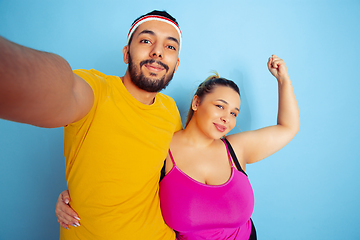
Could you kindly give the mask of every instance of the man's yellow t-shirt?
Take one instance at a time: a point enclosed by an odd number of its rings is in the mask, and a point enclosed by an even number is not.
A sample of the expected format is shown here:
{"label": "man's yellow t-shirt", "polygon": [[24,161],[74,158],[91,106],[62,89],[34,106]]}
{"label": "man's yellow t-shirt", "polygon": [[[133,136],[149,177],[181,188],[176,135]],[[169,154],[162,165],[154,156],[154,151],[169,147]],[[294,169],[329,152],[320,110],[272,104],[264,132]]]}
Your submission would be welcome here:
{"label": "man's yellow t-shirt", "polygon": [[174,132],[182,128],[179,112],[173,99],[158,92],[152,105],[145,105],[136,100],[126,89],[119,77],[105,75],[95,70],[74,70],[74,72],[90,84],[93,90],[95,99],[91,111],[81,120],[65,127],[64,146],[64,151],[66,162],[66,177],[71,199],[70,205],[78,214],[81,219],[81,227],[72,227],[68,230],[61,228],[60,239],[112,240],[151,239],[175,239],[175,234],[165,223],[161,214],[158,192],[160,172],[164,162]]}

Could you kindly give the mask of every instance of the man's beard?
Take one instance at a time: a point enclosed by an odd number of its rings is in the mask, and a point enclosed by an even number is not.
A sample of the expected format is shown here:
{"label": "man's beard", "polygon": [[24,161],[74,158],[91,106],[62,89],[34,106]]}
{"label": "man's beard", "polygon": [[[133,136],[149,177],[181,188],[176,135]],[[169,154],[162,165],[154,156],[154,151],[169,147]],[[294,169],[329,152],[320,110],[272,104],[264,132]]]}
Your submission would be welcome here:
{"label": "man's beard", "polygon": [[[130,53],[129,54],[129,72],[131,80],[137,87],[148,92],[158,92],[167,87],[173,77],[174,71],[175,73],[175,67],[171,74],[170,73],[167,77],[166,75],[169,71],[169,67],[165,64],[160,61],[157,61],[153,59],[144,60],[140,62],[140,64],[139,68],[136,67],[131,58]],[[160,78],[156,79],[152,79],[144,76],[143,72],[141,71],[141,67],[145,64],[150,64],[154,63],[155,62],[163,67],[166,71],[165,75]]]}

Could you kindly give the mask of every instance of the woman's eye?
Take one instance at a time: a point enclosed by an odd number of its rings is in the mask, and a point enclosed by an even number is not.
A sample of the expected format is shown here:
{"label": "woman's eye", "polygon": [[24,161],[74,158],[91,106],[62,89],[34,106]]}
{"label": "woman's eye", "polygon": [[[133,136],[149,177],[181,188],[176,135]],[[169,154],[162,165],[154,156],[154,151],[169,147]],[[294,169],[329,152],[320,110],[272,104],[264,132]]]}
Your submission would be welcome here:
{"label": "woman's eye", "polygon": [[221,109],[223,109],[223,106],[219,105],[217,105],[215,106]]}
{"label": "woman's eye", "polygon": [[237,114],[233,112],[231,112],[232,115],[236,117],[237,117]]}

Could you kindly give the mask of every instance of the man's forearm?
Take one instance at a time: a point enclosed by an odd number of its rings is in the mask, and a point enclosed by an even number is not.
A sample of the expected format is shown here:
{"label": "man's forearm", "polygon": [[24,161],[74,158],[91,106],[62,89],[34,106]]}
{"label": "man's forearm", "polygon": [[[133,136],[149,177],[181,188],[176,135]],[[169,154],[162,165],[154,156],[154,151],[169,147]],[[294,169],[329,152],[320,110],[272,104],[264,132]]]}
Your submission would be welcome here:
{"label": "man's forearm", "polygon": [[53,54],[39,51],[16,44],[0,37],[0,118],[37,125],[42,125],[42,122],[46,123],[50,119],[55,118],[69,105],[69,101],[72,101],[72,93],[74,81],[74,76],[68,63],[60,56]]}

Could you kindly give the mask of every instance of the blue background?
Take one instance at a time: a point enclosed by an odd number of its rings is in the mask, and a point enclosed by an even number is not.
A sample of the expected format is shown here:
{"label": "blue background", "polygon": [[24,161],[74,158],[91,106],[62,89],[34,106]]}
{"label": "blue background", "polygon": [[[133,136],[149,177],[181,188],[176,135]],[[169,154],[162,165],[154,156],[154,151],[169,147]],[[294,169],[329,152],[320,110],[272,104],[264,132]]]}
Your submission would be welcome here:
{"label": "blue background", "polygon": [[[238,83],[242,93],[242,106],[235,131],[252,130],[276,123],[277,107],[277,83],[267,70],[266,61],[274,53],[286,61],[299,104],[301,116],[301,129],[293,141],[280,151],[260,162],[248,166],[247,170],[255,193],[255,207],[253,215],[259,239],[300,239],[360,239],[359,219],[360,183],[359,123],[360,119],[359,109],[360,69],[359,65],[360,45],[360,0],[246,1],[241,0],[205,1],[125,1],[65,0],[61,1],[33,0],[0,0],[0,35],[20,44],[61,55],[75,68],[94,68],[107,74],[123,76],[127,67],[122,60],[122,51],[130,25],[135,18],[154,9],[167,10],[178,20],[183,34],[183,46],[180,56],[181,62],[172,82],[164,92],[174,98],[184,119],[187,112],[194,88],[214,70]],[[46,129],[0,120],[0,239],[58,239],[59,228],[54,211],[58,194],[66,188],[63,148],[63,129]]]}

